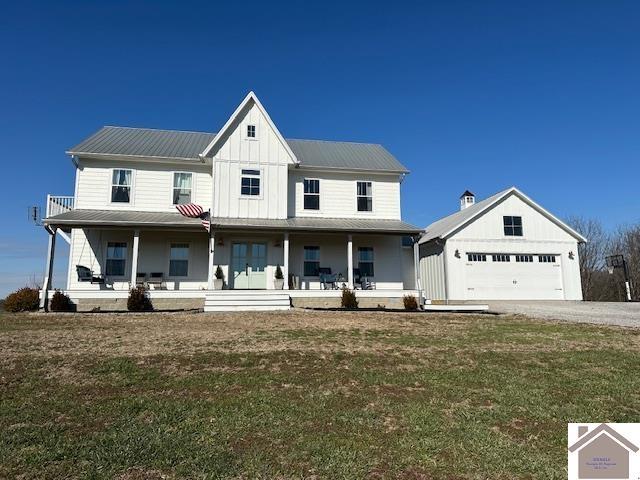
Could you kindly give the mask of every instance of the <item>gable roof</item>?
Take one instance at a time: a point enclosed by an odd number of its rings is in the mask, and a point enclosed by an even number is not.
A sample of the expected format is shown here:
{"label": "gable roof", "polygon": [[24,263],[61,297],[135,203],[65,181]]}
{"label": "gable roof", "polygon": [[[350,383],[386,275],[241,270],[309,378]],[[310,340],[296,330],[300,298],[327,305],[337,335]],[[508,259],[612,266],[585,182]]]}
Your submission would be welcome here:
{"label": "gable roof", "polygon": [[632,452],[637,452],[639,448],[606,424],[600,424],[599,426],[579,438],[579,440],[569,447],[569,451],[573,452],[581,448],[593,439],[606,432],[608,434]]}
{"label": "gable roof", "polygon": [[265,118],[268,124],[275,133],[277,138],[290,156],[293,163],[298,164],[298,159],[282,136],[270,117],[268,113],[252,90],[251,90],[229,118],[222,128],[200,154],[201,158],[207,157],[215,147],[224,137],[231,128],[240,115],[247,106],[252,103],[256,105],[256,106]]}
{"label": "gable roof", "polygon": [[420,239],[419,243],[425,243],[434,239],[439,238],[445,240],[465,226],[471,223],[496,205],[513,194],[571,235],[575,237],[579,242],[587,242],[586,238],[536,203],[515,187],[511,187],[455,213],[439,220],[426,227],[424,235]]}

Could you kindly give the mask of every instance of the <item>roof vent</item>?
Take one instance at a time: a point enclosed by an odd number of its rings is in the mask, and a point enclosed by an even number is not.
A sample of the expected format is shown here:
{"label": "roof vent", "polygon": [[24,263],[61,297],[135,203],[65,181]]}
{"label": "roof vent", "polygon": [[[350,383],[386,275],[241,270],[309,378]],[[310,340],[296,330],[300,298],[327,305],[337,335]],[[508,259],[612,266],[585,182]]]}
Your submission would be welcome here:
{"label": "roof vent", "polygon": [[460,197],[460,210],[463,210],[468,207],[473,205],[475,202],[475,195],[467,189]]}

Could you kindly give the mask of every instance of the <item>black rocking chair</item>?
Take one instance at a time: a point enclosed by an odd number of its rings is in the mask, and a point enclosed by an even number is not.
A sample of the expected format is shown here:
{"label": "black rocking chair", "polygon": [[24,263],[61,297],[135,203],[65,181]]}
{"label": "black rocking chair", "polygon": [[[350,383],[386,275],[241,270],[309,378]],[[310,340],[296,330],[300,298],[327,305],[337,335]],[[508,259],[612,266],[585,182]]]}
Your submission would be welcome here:
{"label": "black rocking chair", "polygon": [[79,282],[89,282],[92,284],[105,284],[105,277],[101,274],[96,274],[90,269],[84,266],[78,265],[77,264],[76,269],[77,273]]}

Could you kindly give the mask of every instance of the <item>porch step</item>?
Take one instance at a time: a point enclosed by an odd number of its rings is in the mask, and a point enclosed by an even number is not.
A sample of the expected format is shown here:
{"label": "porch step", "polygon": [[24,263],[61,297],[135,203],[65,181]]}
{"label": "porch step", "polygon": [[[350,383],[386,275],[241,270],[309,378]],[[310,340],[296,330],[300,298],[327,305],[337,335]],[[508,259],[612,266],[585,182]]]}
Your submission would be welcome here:
{"label": "porch step", "polygon": [[230,291],[218,291],[206,293],[204,309],[205,312],[237,311],[257,311],[280,310],[290,310],[290,295],[281,292],[267,293],[264,291],[257,291],[253,292],[249,291]]}

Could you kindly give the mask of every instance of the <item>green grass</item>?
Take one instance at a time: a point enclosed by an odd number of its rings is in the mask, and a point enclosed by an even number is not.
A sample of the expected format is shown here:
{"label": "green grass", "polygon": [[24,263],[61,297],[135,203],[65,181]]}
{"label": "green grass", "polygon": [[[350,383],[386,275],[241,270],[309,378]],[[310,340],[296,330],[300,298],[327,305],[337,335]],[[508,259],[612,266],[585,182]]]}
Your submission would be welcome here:
{"label": "green grass", "polygon": [[[525,478],[566,479],[566,422],[640,422],[639,335],[637,330],[536,322],[510,317],[401,315],[385,314],[350,316],[346,326],[323,326],[323,313],[294,313],[284,318],[264,315],[264,325],[242,327],[242,315],[219,322],[214,317],[196,316],[189,320],[144,316],[131,326],[123,315],[105,323],[97,316],[48,317],[44,320],[24,315],[3,315],[0,321],[1,346],[7,347],[0,374],[0,478],[304,478]],[[91,340],[91,330],[130,339],[132,348],[123,355],[99,347],[102,337]],[[215,333],[199,345],[183,340],[192,327]],[[152,331],[161,336],[170,329],[162,347],[148,351]],[[240,329],[242,334],[233,342],[215,330]],[[314,321],[300,324],[297,316],[311,315]]]}

